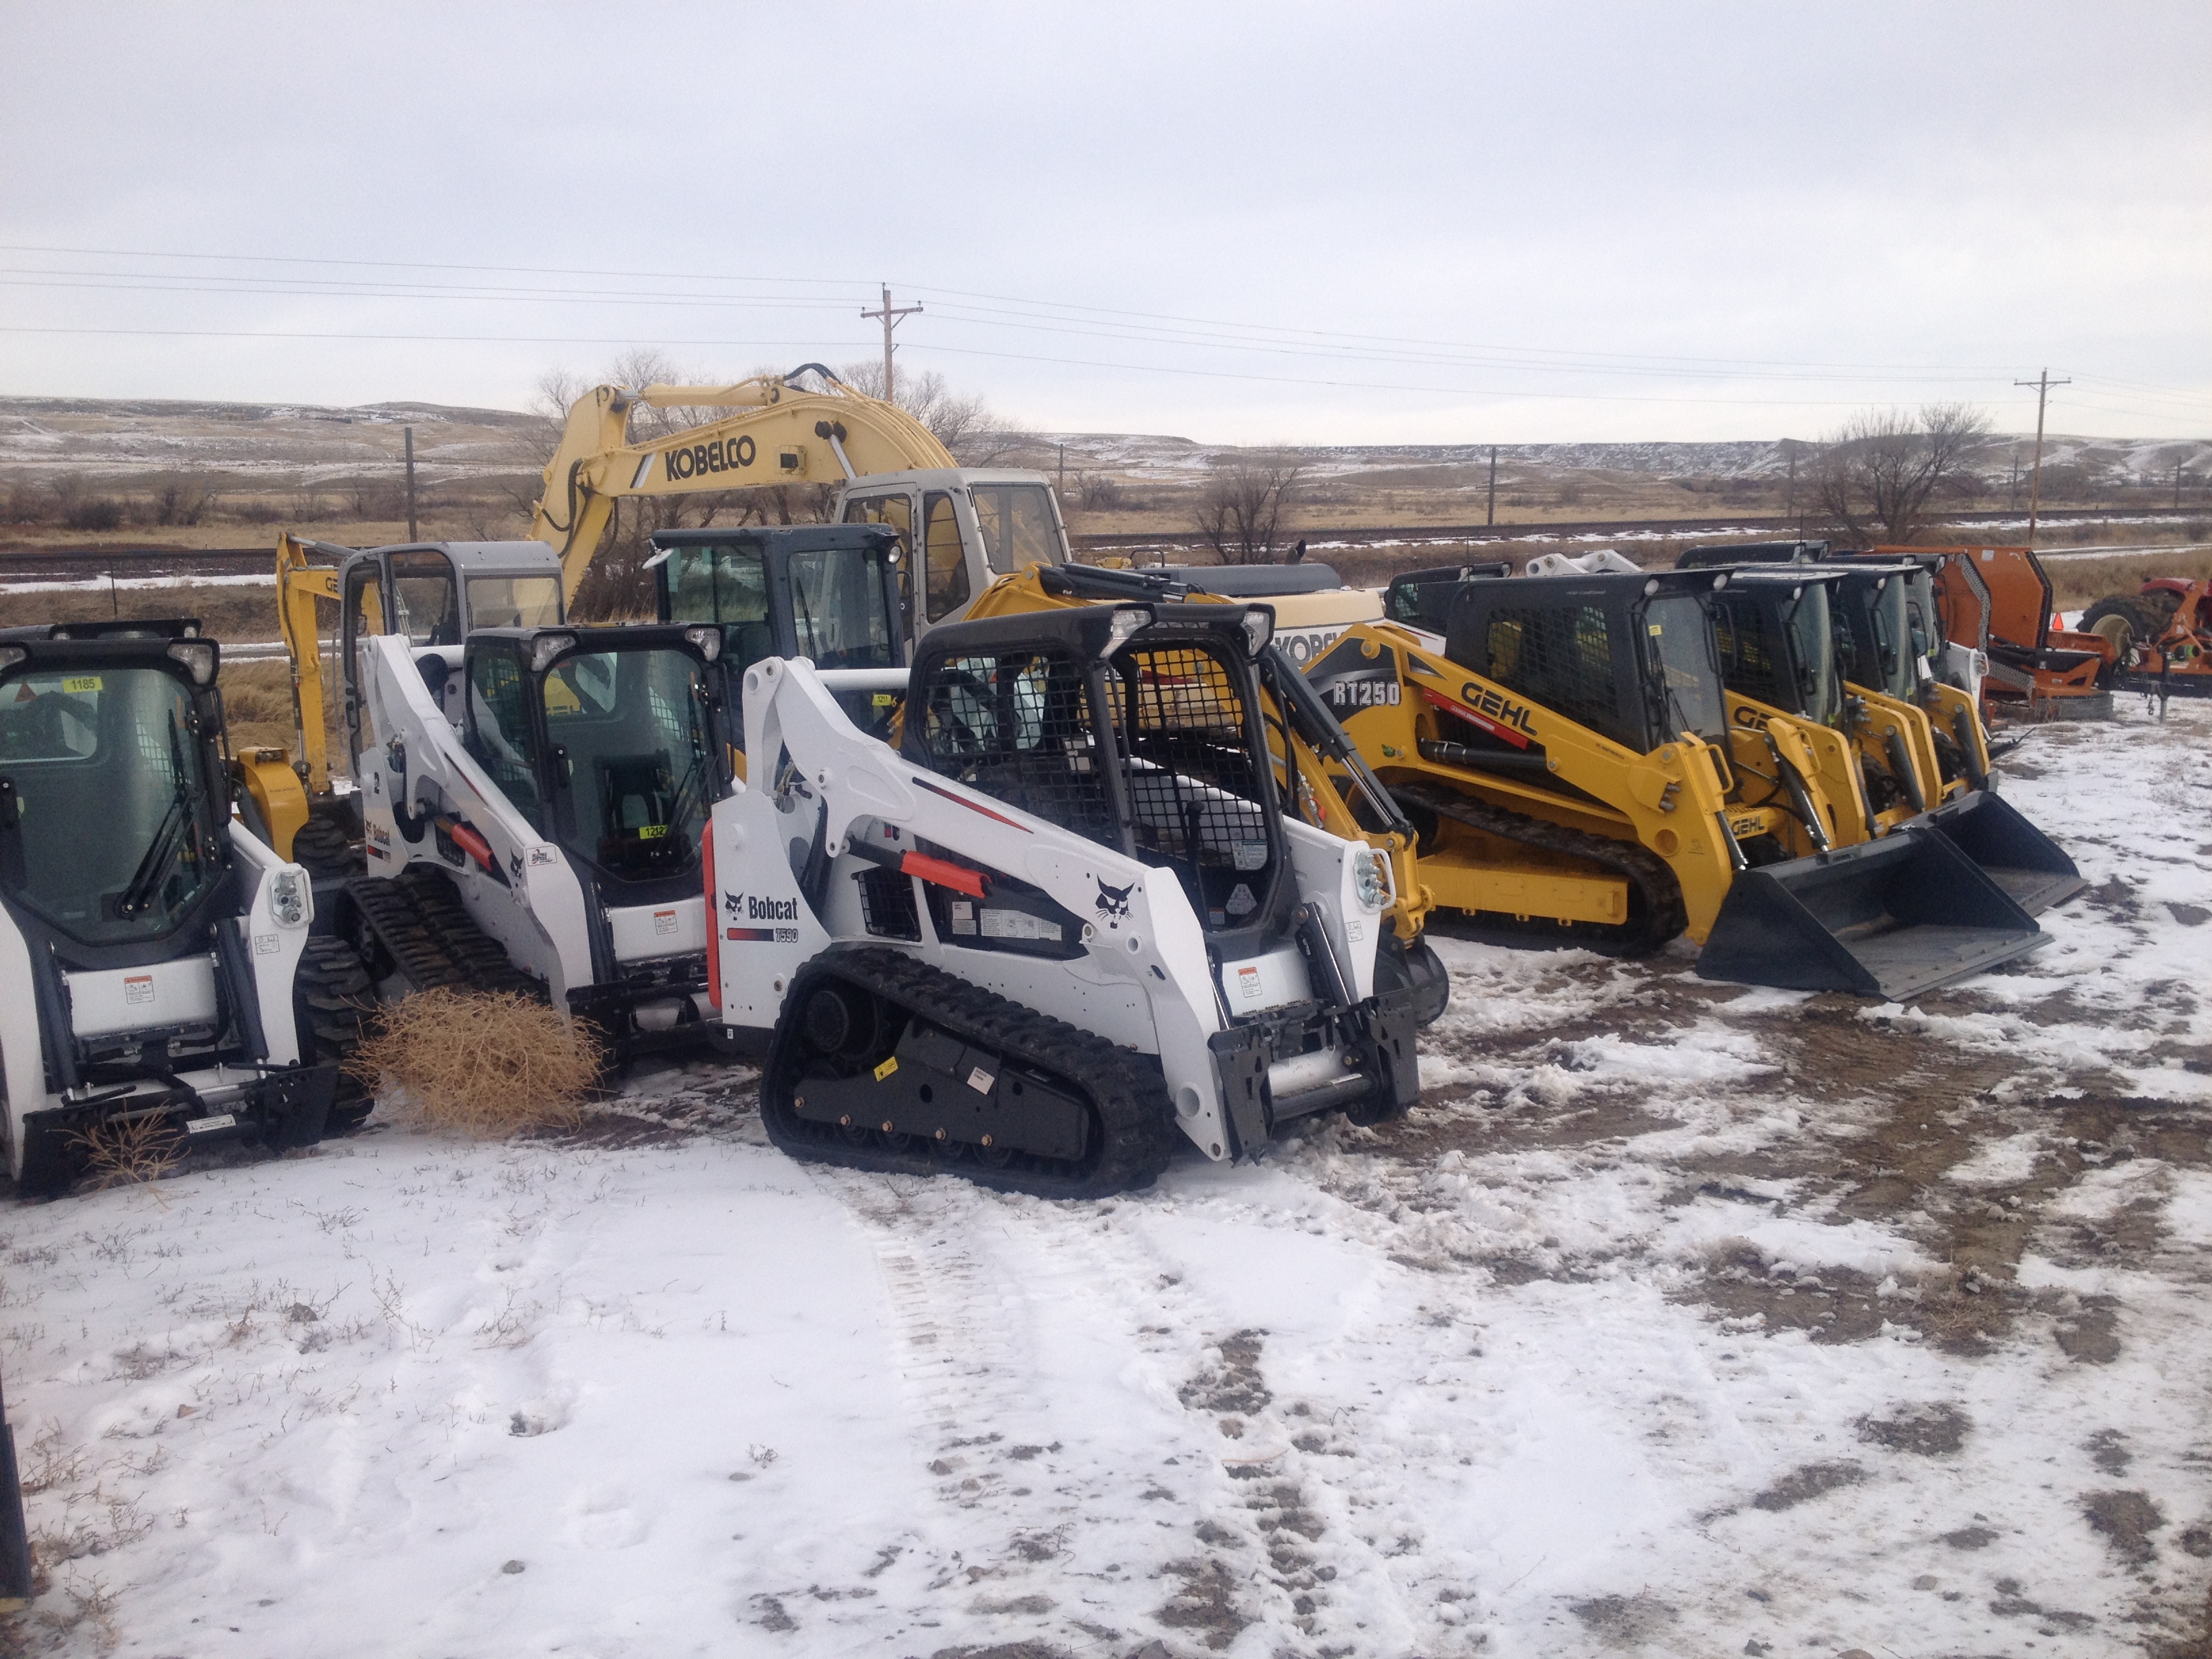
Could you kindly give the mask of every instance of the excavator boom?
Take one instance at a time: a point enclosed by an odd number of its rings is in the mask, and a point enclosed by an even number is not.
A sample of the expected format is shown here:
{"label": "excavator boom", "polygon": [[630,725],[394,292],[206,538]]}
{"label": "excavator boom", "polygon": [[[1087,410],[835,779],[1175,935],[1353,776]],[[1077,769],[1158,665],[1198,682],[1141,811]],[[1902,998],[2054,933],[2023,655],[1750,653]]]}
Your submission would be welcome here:
{"label": "excavator boom", "polygon": [[[784,377],[763,376],[722,387],[653,384],[637,391],[602,385],[578,398],[569,411],[559,448],[547,466],[530,534],[555,549],[562,559],[565,598],[571,600],[601,540],[615,501],[625,496],[698,493],[791,484],[843,484],[862,475],[956,466],[955,459],[924,426],[893,404],[852,392],[830,377],[825,392],[804,391]],[[726,417],[634,443],[628,428],[637,409],[731,409]]]}

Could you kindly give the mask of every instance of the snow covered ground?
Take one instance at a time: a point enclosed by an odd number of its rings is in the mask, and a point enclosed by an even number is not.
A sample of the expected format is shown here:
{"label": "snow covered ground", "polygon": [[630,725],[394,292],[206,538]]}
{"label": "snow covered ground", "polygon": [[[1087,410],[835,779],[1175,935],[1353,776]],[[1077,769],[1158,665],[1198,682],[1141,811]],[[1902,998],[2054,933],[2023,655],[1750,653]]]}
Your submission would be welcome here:
{"label": "snow covered ground", "polygon": [[2204,1290],[2212,1244],[2212,1060],[2198,994],[2212,915],[2212,709],[2177,704],[2161,727],[2128,699],[2114,724],[2034,728],[2010,759],[2009,798],[2067,842],[2094,888],[2045,921],[2053,943],[2008,971],[1902,1008],[1711,985],[1690,975],[1687,947],[1641,966],[1445,941],[1456,997],[1425,1045],[1423,1106],[1376,1132],[1333,1126],[1240,1169],[1183,1159],[1149,1193],[1064,1206],[798,1165],[763,1144],[744,1076],[703,1067],[646,1079],[572,1140],[464,1146],[380,1126],[301,1157],[204,1167],[157,1185],[9,1207],[0,1223],[0,1353],[50,1586],[17,1632],[30,1651],[166,1655],[1249,1656],[2126,1654],[2202,1637],[2212,1540]]}

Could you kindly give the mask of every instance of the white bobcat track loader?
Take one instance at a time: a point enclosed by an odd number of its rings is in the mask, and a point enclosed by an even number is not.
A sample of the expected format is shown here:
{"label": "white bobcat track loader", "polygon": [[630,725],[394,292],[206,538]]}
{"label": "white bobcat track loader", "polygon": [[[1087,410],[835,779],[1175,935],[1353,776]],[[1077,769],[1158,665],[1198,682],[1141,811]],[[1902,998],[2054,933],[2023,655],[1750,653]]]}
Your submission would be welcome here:
{"label": "white bobcat track loader", "polygon": [[349,943],[379,997],[443,987],[532,991],[599,1030],[619,1061],[653,1048],[721,1035],[708,1009],[700,856],[707,809],[727,783],[709,667],[721,645],[715,628],[644,626],[478,629],[456,648],[424,647],[396,633],[361,641],[356,744],[367,872],[343,884],[335,931]]}
{"label": "white bobcat track loader", "polygon": [[1085,606],[951,623],[928,635],[907,680],[900,749],[860,733],[836,698],[901,676],[817,672],[807,661],[763,660],[747,671],[744,702],[750,781],[713,809],[707,884],[717,903],[709,961],[722,1020],[756,1033],[774,1028],[761,1098],[770,1137],[794,1156],[875,1170],[962,1173],[991,1185],[1055,1197],[1091,1197],[1145,1185],[1166,1165],[1178,1129],[1211,1159],[1233,1159],[1313,1115],[1339,1108],[1367,1122],[1401,1112],[1418,1096],[1413,986],[1401,971],[1376,972],[1391,896],[1387,856],[1298,822],[1279,800],[1257,668],[1273,620],[1264,607],[1160,604]]}
{"label": "white bobcat track loader", "polygon": [[118,1121],[163,1118],[195,1142],[254,1136],[277,1148],[312,1144],[323,1134],[338,1078],[335,1055],[319,1052],[309,946],[313,895],[305,871],[279,858],[231,817],[216,678],[219,648],[187,621],[59,625],[0,633],[0,1048],[9,1171],[26,1191],[63,1188],[88,1159],[89,1136]]}

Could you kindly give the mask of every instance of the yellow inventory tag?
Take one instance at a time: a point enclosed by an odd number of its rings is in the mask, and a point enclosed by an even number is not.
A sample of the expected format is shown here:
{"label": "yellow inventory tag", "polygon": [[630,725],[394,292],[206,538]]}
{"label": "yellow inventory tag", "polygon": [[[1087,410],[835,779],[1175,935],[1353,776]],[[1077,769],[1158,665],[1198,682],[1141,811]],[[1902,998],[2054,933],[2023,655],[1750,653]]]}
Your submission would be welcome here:
{"label": "yellow inventory tag", "polygon": [[879,1082],[884,1080],[898,1070],[898,1061],[895,1055],[886,1059],[873,1069],[873,1078]]}
{"label": "yellow inventory tag", "polygon": [[101,691],[104,688],[102,678],[94,674],[64,678],[60,687],[65,694],[76,694]]}
{"label": "yellow inventory tag", "polygon": [[647,824],[640,827],[638,832],[640,839],[653,839],[665,837],[667,832],[667,826],[661,824]]}
{"label": "yellow inventory tag", "polygon": [[878,692],[872,695],[871,707],[876,708],[882,708],[892,706],[898,700],[894,694]]}
{"label": "yellow inventory tag", "polygon": [[1648,631],[1650,635],[1657,636],[1662,635],[1662,625],[1655,623],[1648,625]]}

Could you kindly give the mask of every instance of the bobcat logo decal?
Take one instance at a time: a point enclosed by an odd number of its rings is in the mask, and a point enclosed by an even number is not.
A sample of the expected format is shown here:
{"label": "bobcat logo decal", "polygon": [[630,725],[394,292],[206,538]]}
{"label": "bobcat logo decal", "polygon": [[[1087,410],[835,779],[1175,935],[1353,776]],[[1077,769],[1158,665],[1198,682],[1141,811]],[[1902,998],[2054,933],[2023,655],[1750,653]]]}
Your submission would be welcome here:
{"label": "bobcat logo decal", "polygon": [[742,919],[744,909],[744,895],[741,892],[725,891],[723,902],[726,909],[732,917]]}
{"label": "bobcat logo decal", "polygon": [[1108,885],[1101,878],[1094,878],[1099,890],[1095,902],[1097,910],[1103,916],[1110,918],[1125,918],[1129,913],[1129,897],[1135,886],[1133,883],[1117,888]]}

